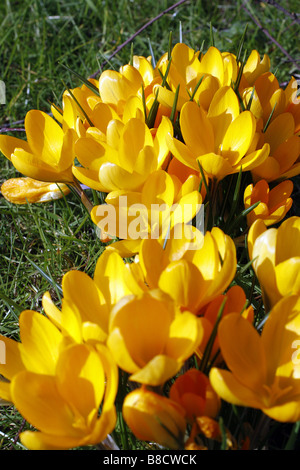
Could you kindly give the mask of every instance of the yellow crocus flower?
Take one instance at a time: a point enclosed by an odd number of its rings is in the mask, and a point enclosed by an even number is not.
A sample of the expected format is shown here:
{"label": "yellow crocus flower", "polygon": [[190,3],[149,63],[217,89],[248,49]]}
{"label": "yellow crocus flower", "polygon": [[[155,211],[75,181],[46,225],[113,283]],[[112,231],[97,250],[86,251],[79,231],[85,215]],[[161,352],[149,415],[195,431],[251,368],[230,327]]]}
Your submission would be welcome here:
{"label": "yellow crocus flower", "polygon": [[179,239],[171,239],[167,241],[165,248],[156,239],[146,239],[142,241],[139,253],[139,262],[147,284],[152,288],[159,288],[170,296],[182,309],[186,309],[196,314],[208,303],[216,297],[224,292],[234,278],[236,270],[236,250],[233,240],[216,226],[210,232],[206,232],[205,237],[201,233],[196,245],[198,249],[192,249],[191,241],[186,235]]}
{"label": "yellow crocus flower", "polygon": [[221,351],[229,370],[212,368],[209,376],[213,388],[222,399],[236,405],[260,409],[268,416],[278,421],[285,422],[295,422],[300,420],[300,386],[299,361],[297,357],[297,350],[300,332],[300,296],[286,296],[272,310],[269,316],[261,334],[244,318],[238,314],[230,314],[220,322],[218,333]]}
{"label": "yellow crocus flower", "polygon": [[290,112],[293,116],[295,120],[295,133],[299,133],[299,127],[300,123],[299,119],[300,101],[297,92],[298,87],[296,79],[293,76],[285,89],[281,88],[275,75],[270,72],[265,72],[254,81],[253,86],[240,90],[245,106],[248,106],[251,98],[251,103],[250,110],[257,119],[262,119],[264,124],[265,125],[269,119],[272,121],[282,113]]}
{"label": "yellow crocus flower", "polygon": [[260,55],[257,50],[252,50],[243,68],[243,78],[245,78],[249,86],[252,86],[258,77],[263,74],[269,71],[270,67],[270,59],[268,55],[264,54],[261,60]]}
{"label": "yellow crocus flower", "polygon": [[282,222],[278,229],[274,228],[267,228],[262,220],[257,220],[251,225],[248,236],[248,246],[249,256],[253,263],[252,265],[261,286],[264,303],[267,312],[284,296],[295,294],[300,295],[300,217],[293,216]]}
{"label": "yellow crocus flower", "polygon": [[0,150],[12,163],[19,172],[33,179],[50,182],[57,182],[72,183],[73,179],[72,172],[72,165],[75,157],[74,150],[75,131],[69,128],[65,133],[56,121],[44,112],[37,110],[30,110],[25,117],[25,126],[27,141],[22,140],[11,136],[0,135]]}
{"label": "yellow crocus flower", "polygon": [[22,204],[33,203],[46,202],[61,198],[70,193],[70,189],[65,184],[61,183],[59,184],[39,181],[26,177],[28,178],[13,178],[4,182],[1,187],[1,192],[5,199],[14,204]]}
{"label": "yellow crocus flower", "polygon": [[182,449],[184,445],[184,437],[187,424],[185,418],[185,413],[179,404],[168,398],[148,390],[144,387],[133,391],[126,396],[123,405],[122,411],[124,419],[131,430],[137,438],[143,441],[155,442],[169,449]]}
{"label": "yellow crocus flower", "polygon": [[[86,345],[73,345],[60,352],[55,374],[51,376],[27,371],[21,372],[14,377],[11,385],[13,401],[18,410],[38,431],[26,431],[21,433],[20,438],[22,443],[30,450],[57,450],[97,444],[104,440],[114,428],[116,423],[116,413],[114,403],[118,386],[118,372],[117,367],[105,347],[92,348]],[[100,405],[102,410],[99,415]]]}
{"label": "yellow crocus flower", "polygon": [[261,148],[265,144],[270,145],[270,155],[260,164],[252,169],[252,175],[255,181],[260,179],[264,179],[269,182],[280,179],[292,178],[300,173],[300,163],[299,159],[300,151],[300,139],[295,133],[295,123],[293,115],[289,112],[285,112],[280,114],[272,120],[265,132],[262,132],[262,120],[260,119],[257,123],[258,132],[256,134],[258,140],[257,144],[257,148]]}
{"label": "yellow crocus flower", "polygon": [[125,123],[117,119],[110,120],[107,127],[106,141],[99,141],[94,138],[88,137],[79,139],[76,143],[75,148],[77,158],[82,166],[73,166],[73,172],[78,180],[94,189],[106,192],[118,190],[127,190],[132,191],[140,189],[150,174],[163,166],[169,152],[166,142],[166,134],[173,134],[172,122],[166,117],[164,117],[156,130],[152,132],[141,118],[131,118]]}
{"label": "yellow crocus flower", "polygon": [[146,238],[165,239],[169,231],[177,224],[187,224],[192,220],[201,208],[202,197],[198,190],[200,179],[194,175],[189,176],[185,182],[181,183],[176,176],[171,176],[162,169],[151,173],[140,192],[113,191],[109,193],[103,205],[94,207],[91,213],[92,220],[101,230],[113,237],[118,237],[125,240],[116,242],[110,246],[124,257],[128,257],[138,252],[142,239]]}
{"label": "yellow crocus flower", "polygon": [[[207,111],[214,95],[221,86],[230,86],[232,81],[236,80],[237,72],[237,66],[235,57],[229,53],[222,53],[215,47],[210,47],[206,53],[201,55],[183,43],[178,43],[174,47],[171,53],[171,62],[167,78],[169,88],[164,87],[160,84],[154,86],[154,91],[158,91],[158,98],[159,102],[168,107],[172,108],[174,102],[176,89],[179,85],[179,91],[177,105],[177,110],[180,111],[185,103],[189,101],[193,94],[193,100],[201,105]],[[162,70],[163,75],[166,71],[168,62],[165,55],[158,62],[157,67]]]}
{"label": "yellow crocus flower", "polygon": [[180,127],[184,143],[168,135],[167,142],[171,153],[180,161],[187,166],[198,171],[200,164],[207,176],[219,180],[223,179],[226,175],[239,172],[241,167],[243,171],[251,170],[265,161],[269,153],[269,145],[265,144],[261,149],[249,152],[256,129],[256,121],[250,110],[240,113],[238,99],[232,88],[227,86],[219,89],[215,94],[207,112],[194,102],[188,102],[183,106],[180,116]]}
{"label": "yellow crocus flower", "polygon": [[144,291],[133,276],[128,266],[125,265],[122,259],[117,252],[110,250],[105,250],[98,259],[93,278],[83,272],[75,270],[71,270],[64,275],[62,281],[62,289],[63,293],[62,306],[61,311],[57,308],[51,299],[49,292],[46,292],[43,297],[43,307],[46,314],[57,327],[62,331],[65,336],[78,343],[85,343],[92,344],[105,343],[108,335],[109,317],[111,308],[120,300],[125,296],[134,294],[138,295]]}
{"label": "yellow crocus flower", "polygon": [[150,290],[138,296],[128,296],[119,301],[111,310],[107,345],[119,367],[131,374],[129,379],[143,384],[155,386],[163,384],[180,370],[184,362],[193,354],[201,339],[202,331],[197,317],[188,311],[181,313],[169,297],[158,290]]}
{"label": "yellow crocus flower", "polygon": [[21,343],[10,338],[1,335],[0,338],[5,345],[6,355],[6,364],[0,363],[0,374],[8,381],[0,381],[0,397],[8,401],[12,401],[11,392],[11,383],[14,377],[21,371],[26,370],[34,373],[52,375],[55,373],[60,350],[64,344],[64,339],[60,330],[47,318],[43,315],[37,312],[29,310],[25,310],[20,314],[19,321]]}
{"label": "yellow crocus flower", "polygon": [[244,192],[244,205],[246,209],[259,202],[258,206],[249,213],[247,215],[247,222],[250,227],[255,220],[259,219],[263,220],[266,225],[269,226],[279,222],[283,219],[292,206],[292,200],[290,196],[293,190],[293,183],[289,180],[284,181],[270,190],[268,183],[264,180],[260,180],[255,185],[251,184],[247,186]]}

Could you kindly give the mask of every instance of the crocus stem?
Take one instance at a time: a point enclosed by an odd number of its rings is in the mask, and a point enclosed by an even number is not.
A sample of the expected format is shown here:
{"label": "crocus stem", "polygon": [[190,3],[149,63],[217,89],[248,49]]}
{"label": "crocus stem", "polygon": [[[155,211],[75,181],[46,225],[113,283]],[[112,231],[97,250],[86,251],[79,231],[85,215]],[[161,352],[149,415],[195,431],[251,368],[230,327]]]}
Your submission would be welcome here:
{"label": "crocus stem", "polygon": [[79,183],[75,178],[74,180],[72,186],[79,198],[86,208],[89,213],[90,213],[93,208],[94,207],[92,203],[86,195],[84,191],[82,189]]}
{"label": "crocus stem", "polygon": [[265,439],[265,438],[269,431],[270,422],[270,418],[267,415],[263,414],[262,415],[256,427],[255,431],[251,440],[250,449],[251,450],[253,450],[258,449],[261,444]]}

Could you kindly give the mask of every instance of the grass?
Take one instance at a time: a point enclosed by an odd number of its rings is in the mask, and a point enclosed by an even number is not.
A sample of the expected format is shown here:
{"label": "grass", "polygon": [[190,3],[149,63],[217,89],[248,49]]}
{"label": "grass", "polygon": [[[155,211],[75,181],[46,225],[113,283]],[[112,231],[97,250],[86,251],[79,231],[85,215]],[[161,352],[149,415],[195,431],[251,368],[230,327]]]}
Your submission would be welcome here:
{"label": "grass", "polygon": [[[63,64],[86,77],[101,69],[105,62],[107,68],[117,68],[130,60],[131,41],[110,60],[111,55],[141,27],[161,12],[174,4],[173,0],[156,1],[128,0],[29,0],[20,1],[3,0],[0,5],[0,79],[6,83],[6,105],[0,105],[0,133],[6,131],[5,127],[21,129],[9,133],[14,136],[24,138],[23,121],[27,112],[33,108],[50,112],[50,101],[59,105],[66,84],[71,88],[80,85],[78,78],[65,68]],[[0,333],[18,339],[18,314],[25,309],[41,310],[41,297],[49,289],[53,298],[60,299],[59,285],[63,274],[71,269],[79,269],[92,275],[96,261],[103,248],[86,213],[73,196],[69,194],[68,202],[64,199],[46,205],[24,206],[15,206],[0,197],[0,261]],[[280,2],[285,11],[265,2],[198,1],[187,1],[163,16],[132,41],[134,54],[149,56],[151,44],[156,60],[167,50],[171,30],[173,45],[181,39],[195,49],[203,46],[206,50],[212,42],[221,50],[233,52],[237,51],[241,36],[247,24],[246,47],[248,51],[255,49],[270,55],[272,67],[280,83],[288,81],[292,73],[299,77],[299,47],[298,36],[299,18],[287,14],[296,11],[297,0]],[[28,426],[12,407],[2,407],[0,417],[0,449],[23,449],[17,437],[20,429]],[[18,175],[13,166],[1,155],[0,184],[7,179]],[[295,178],[296,202],[293,210],[299,215],[299,179]],[[265,30],[273,37],[266,35]]]}

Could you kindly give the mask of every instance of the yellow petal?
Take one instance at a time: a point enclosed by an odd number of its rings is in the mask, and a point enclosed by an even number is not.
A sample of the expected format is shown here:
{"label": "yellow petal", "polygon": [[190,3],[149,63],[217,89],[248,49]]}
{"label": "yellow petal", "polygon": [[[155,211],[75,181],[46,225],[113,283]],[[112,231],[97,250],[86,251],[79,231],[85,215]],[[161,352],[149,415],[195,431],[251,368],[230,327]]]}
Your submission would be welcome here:
{"label": "yellow petal", "polygon": [[55,377],[24,371],[15,376],[12,382],[11,389],[13,400],[16,407],[26,420],[41,431],[45,430],[48,433],[58,436],[68,435],[72,437],[78,436],[78,431],[72,427],[73,416],[71,410],[63,399],[59,394],[57,389]]}
{"label": "yellow petal", "polygon": [[279,292],[283,296],[294,294],[300,294],[300,256],[291,258],[278,264],[275,268],[276,281]]}
{"label": "yellow petal", "polygon": [[114,328],[110,333],[107,340],[107,346],[110,350],[113,357],[116,363],[122,369],[129,373],[133,373],[139,370],[139,366],[134,362],[127,348],[123,337],[119,328]]}
{"label": "yellow petal", "polygon": [[134,118],[136,119],[130,119],[126,124],[123,130],[119,146],[119,160],[120,164],[124,170],[131,172],[134,170],[136,161],[139,153],[146,145],[153,146],[153,140],[150,131],[146,125],[141,120]]}
{"label": "yellow petal", "polygon": [[76,270],[72,270],[65,274],[62,281],[62,285],[64,300],[68,302],[70,308],[78,309],[82,322],[86,322],[86,321],[98,324],[104,332],[108,330],[108,309],[105,303],[104,295],[102,293],[95,282],[85,273]]}
{"label": "yellow petal", "polygon": [[259,334],[249,322],[239,314],[232,313],[224,317],[219,324],[218,333],[218,337],[222,354],[225,360],[227,365],[231,370],[234,376],[246,387],[254,391],[259,390],[266,378],[266,360],[262,343]]}
{"label": "yellow petal", "polygon": [[214,151],[214,134],[212,126],[203,109],[194,102],[189,101],[183,106],[180,116],[180,125],[183,138],[186,144],[195,156],[199,156]]}
{"label": "yellow petal", "polygon": [[291,295],[282,299],[273,307],[264,327],[261,336],[267,360],[267,383],[272,384],[278,371],[279,375],[283,375],[283,367],[288,366],[288,377],[292,375],[294,366],[292,362],[293,346],[294,342],[298,340],[300,333],[299,311],[300,305],[299,296]]}
{"label": "yellow petal", "polygon": [[205,155],[200,156],[197,160],[201,166],[207,176],[211,178],[215,178],[218,180],[222,180],[226,176],[234,172],[235,171],[229,162],[221,156],[214,153],[210,153]]}
{"label": "yellow petal", "polygon": [[61,332],[56,328],[50,320],[43,315],[34,311],[26,310],[21,313],[19,321],[20,327],[20,332],[22,344],[20,344],[20,351],[23,363],[28,370],[35,372],[47,374],[53,374],[55,370],[62,338]]}
{"label": "yellow petal", "polygon": [[88,170],[99,171],[100,166],[102,158],[105,154],[105,147],[98,142],[92,138],[88,137],[78,139],[75,145],[75,153],[78,160],[84,168]]}
{"label": "yellow petal", "polygon": [[63,141],[64,134],[61,128],[56,121],[44,112],[37,110],[30,110],[25,117],[25,126],[28,143],[31,150],[35,155],[39,156],[40,159],[50,165],[57,165],[59,162]]}
{"label": "yellow petal", "polygon": [[209,375],[210,382],[213,388],[218,395],[224,400],[235,405],[245,407],[261,408],[262,404],[262,400],[258,393],[239,382],[233,374],[228,371],[215,368],[212,368]]}
{"label": "yellow petal", "polygon": [[286,180],[277,185],[270,191],[269,196],[269,204],[270,211],[282,204],[289,198],[292,193],[293,189],[293,185],[292,181],[288,180]]}
{"label": "yellow petal", "polygon": [[117,252],[109,250],[105,250],[98,259],[94,273],[94,281],[103,294],[108,305],[111,306],[115,305],[119,300],[128,295],[141,293],[141,289],[133,277],[128,268],[125,264],[121,256]]}
{"label": "yellow petal", "polygon": [[294,126],[295,128],[293,116],[289,113],[282,113],[271,122],[267,129],[265,133],[265,141],[270,144],[270,152],[272,156],[274,152],[282,142],[286,141],[289,138],[294,134]]}
{"label": "yellow petal", "polygon": [[30,148],[28,143],[27,142],[17,138],[10,136],[4,135],[0,135],[0,150],[4,155],[4,156],[10,160],[11,160],[11,156],[14,152],[15,148],[23,148],[26,152],[30,152]]}
{"label": "yellow petal", "polygon": [[69,406],[86,419],[92,410],[98,408],[102,401],[105,387],[105,377],[100,356],[94,349],[90,349],[85,345],[79,344],[63,350],[60,356],[56,371],[57,383],[57,388],[60,395],[66,402]]}
{"label": "yellow petal", "polygon": [[179,361],[166,355],[157,355],[152,359],[142,368],[137,372],[130,376],[130,380],[149,385],[154,386],[158,386],[164,384],[168,380],[174,376],[180,369],[183,363]]}
{"label": "yellow petal", "polygon": [[[160,103],[164,106],[171,108],[173,107],[175,98],[175,93],[160,85],[155,85],[153,89],[154,93],[158,93],[157,98],[159,102]],[[179,111],[181,110],[188,97],[184,97],[179,94],[178,99],[176,105],[176,110]]]}
{"label": "yellow petal", "polygon": [[226,86],[219,89],[215,94],[210,105],[207,115],[213,127],[214,134],[215,140],[215,151],[219,148],[223,140],[225,134],[230,124],[239,114],[239,106],[238,99],[236,95],[231,87]]}
{"label": "yellow petal", "polygon": [[171,357],[175,358],[180,361],[184,361],[191,356],[198,346],[202,338],[203,333],[201,325],[198,318],[193,314],[188,312],[184,312],[176,317],[172,323],[169,335],[170,336],[166,346],[166,354]]}
{"label": "yellow petal", "polygon": [[45,312],[47,316],[54,324],[56,326],[61,329],[61,312],[55,305],[52,300],[49,292],[45,292],[42,298],[42,305]]}
{"label": "yellow petal", "polygon": [[205,284],[201,274],[195,265],[184,260],[171,262],[162,273],[159,280],[159,288],[170,295],[178,305],[185,307],[189,311],[196,311],[200,298],[204,295]]}
{"label": "yellow petal", "polygon": [[30,178],[13,178],[4,182],[1,187],[1,191],[5,199],[15,204],[40,203],[62,198],[65,195],[69,194],[70,190],[66,185],[53,183],[52,185],[47,182],[38,181]]}
{"label": "yellow petal", "polygon": [[153,141],[156,157],[157,155],[157,164],[159,168],[162,166],[165,160],[169,153],[169,149],[167,144],[166,137],[168,134],[173,137],[173,127],[170,119],[163,115],[160,125],[159,125],[155,134],[154,143]]}
{"label": "yellow petal", "polygon": [[12,156],[11,160],[15,168],[21,173],[33,179],[43,181],[72,183],[73,181],[72,173],[71,168],[65,171],[61,171],[39,159],[38,157],[20,148],[16,148]]}
{"label": "yellow petal", "polygon": [[256,124],[254,116],[248,111],[244,111],[230,124],[226,132],[221,146],[222,156],[228,159],[232,166],[241,160],[243,156],[247,153],[255,133]]}
{"label": "yellow petal", "polygon": [[251,226],[248,233],[247,240],[248,250],[250,259],[253,259],[253,247],[256,239],[263,233],[267,230],[265,223],[261,220],[256,220]]}
{"label": "yellow petal", "polygon": [[176,158],[179,161],[184,165],[185,165],[190,168],[197,170],[199,170],[199,167],[197,163],[196,156],[192,152],[185,144],[169,135],[167,135],[166,139],[168,147],[170,151]]}
{"label": "yellow petal", "polygon": [[32,431],[25,431],[20,434],[20,438],[21,442],[24,446],[30,450],[57,450],[70,449],[80,445],[81,441],[79,438],[73,437],[69,437],[47,434],[47,433]]}
{"label": "yellow petal", "polygon": [[[24,369],[24,365],[20,354],[19,345],[20,343],[10,338],[0,335],[0,341],[1,353],[0,370],[0,374],[4,376],[6,379],[11,380],[13,376],[17,374],[20,371]],[[4,363],[2,360],[4,355]]]}
{"label": "yellow petal", "polygon": [[224,69],[222,56],[219,50],[215,47],[211,46],[201,59],[200,66],[200,73],[206,73],[214,76],[218,78],[221,84],[223,84],[224,74]]}
{"label": "yellow petal", "polygon": [[296,257],[300,257],[300,218],[295,216],[289,218],[281,224],[277,232],[276,250],[276,254],[275,263],[277,265],[290,258]]}
{"label": "yellow petal", "polygon": [[234,172],[236,172],[240,171],[240,167],[242,167],[243,171],[249,171],[254,170],[255,172],[257,167],[262,165],[263,163],[267,161],[269,154],[269,144],[264,144],[264,146],[259,150],[253,152],[247,155],[238,162],[234,167]]}

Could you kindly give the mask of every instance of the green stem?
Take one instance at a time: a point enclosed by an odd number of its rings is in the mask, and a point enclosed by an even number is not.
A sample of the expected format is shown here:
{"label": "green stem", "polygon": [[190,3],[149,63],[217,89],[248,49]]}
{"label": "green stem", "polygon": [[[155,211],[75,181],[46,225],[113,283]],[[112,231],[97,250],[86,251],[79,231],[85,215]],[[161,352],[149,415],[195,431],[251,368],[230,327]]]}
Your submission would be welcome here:
{"label": "green stem", "polygon": [[93,207],[94,207],[92,203],[86,195],[84,191],[82,189],[77,179],[74,178],[74,180],[72,184],[72,186],[76,193],[87,210],[90,214]]}

